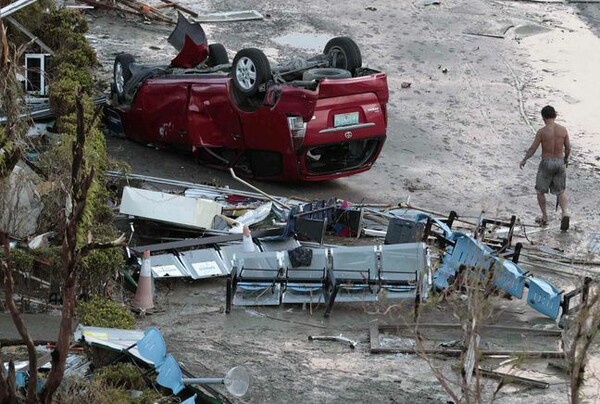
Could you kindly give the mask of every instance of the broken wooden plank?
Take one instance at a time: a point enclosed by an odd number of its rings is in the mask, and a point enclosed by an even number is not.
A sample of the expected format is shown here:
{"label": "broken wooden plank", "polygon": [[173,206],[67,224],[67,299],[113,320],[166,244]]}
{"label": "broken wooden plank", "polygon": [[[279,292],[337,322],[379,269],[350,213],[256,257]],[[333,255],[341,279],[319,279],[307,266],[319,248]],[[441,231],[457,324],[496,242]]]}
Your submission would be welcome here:
{"label": "broken wooden plank", "polygon": [[[479,372],[482,376],[501,381],[501,383],[505,385],[510,384],[520,384],[525,385],[531,387],[543,389],[549,389],[550,383],[529,378],[492,370],[478,367]],[[457,371],[461,371],[461,367],[452,365],[452,368]]]}
{"label": "broken wooden plank", "polygon": [[[172,242],[133,247],[129,249],[140,254],[144,252],[142,251],[148,250],[152,252],[168,250],[203,246],[228,242],[242,240],[242,234],[228,234],[226,235],[205,237]],[[257,237],[276,236],[281,234],[281,229],[273,229],[271,230],[257,230],[253,232],[253,237]]]}
{"label": "broken wooden plank", "polygon": [[[393,331],[403,329],[414,329],[415,324],[399,324],[397,325],[376,325],[371,327],[370,332],[370,353],[375,354],[388,354],[392,353],[411,354],[438,355],[442,355],[458,357],[464,354],[464,350],[460,349],[444,349],[440,348],[420,349],[416,347],[381,347],[380,340],[380,332],[383,330]],[[482,349],[477,352],[482,356],[517,356],[523,358],[544,358],[551,359],[564,358],[565,353],[563,351],[527,350],[522,350],[518,349],[512,350],[507,349],[503,350],[491,350]],[[559,336],[563,332],[560,330],[549,330],[515,327],[493,326],[480,326],[482,331],[485,329],[492,331],[499,330],[524,333],[532,333],[536,335]],[[450,329],[455,329],[460,330],[461,326],[457,324],[418,324],[419,329],[427,328]]]}
{"label": "broken wooden plank", "polygon": [[170,23],[174,23],[173,19],[167,15],[161,12],[155,8],[147,4],[134,0],[118,0],[118,2],[131,8],[138,11],[142,16],[152,19],[155,19],[164,22]]}
{"label": "broken wooden plank", "polygon": [[489,378],[500,380],[505,384],[520,384],[532,387],[538,388],[545,389],[549,388],[550,383],[528,378],[509,374],[490,370],[484,369],[480,367],[479,370],[482,375]]}
{"label": "broken wooden plank", "polygon": [[9,22],[26,35],[42,48],[45,51],[51,55],[54,55],[54,51],[36,36],[12,17],[8,16],[10,17],[5,17]]}
{"label": "broken wooden plank", "polygon": [[120,12],[136,15],[141,17],[142,15],[139,11],[128,9],[107,4],[104,3],[98,0],[77,0],[96,7],[97,7]]}
{"label": "broken wooden plank", "polygon": [[175,8],[188,14],[193,17],[198,17],[198,13],[195,12],[185,7],[173,2],[169,0],[159,0],[164,3],[166,3],[164,5],[160,5],[155,8],[171,7]]}
{"label": "broken wooden plank", "polygon": [[[560,337],[562,334],[562,330],[558,329],[542,329],[519,327],[496,325],[483,325],[479,327],[482,331],[490,330],[494,331],[494,330],[518,333],[526,333],[532,335],[536,335],[555,336]],[[392,331],[406,329],[415,330],[418,326],[418,329],[428,328],[445,329],[461,329],[461,325],[449,323],[426,323],[412,324],[385,325],[381,325],[375,326],[381,331]]]}

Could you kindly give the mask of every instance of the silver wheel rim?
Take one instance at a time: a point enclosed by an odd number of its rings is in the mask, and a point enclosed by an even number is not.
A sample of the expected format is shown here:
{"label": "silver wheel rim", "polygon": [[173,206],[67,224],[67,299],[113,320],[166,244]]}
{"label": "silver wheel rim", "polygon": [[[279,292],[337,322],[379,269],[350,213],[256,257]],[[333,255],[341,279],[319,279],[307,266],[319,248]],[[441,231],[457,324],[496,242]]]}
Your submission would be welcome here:
{"label": "silver wheel rim", "polygon": [[257,77],[257,72],[256,67],[252,60],[248,57],[241,57],[236,65],[235,72],[236,80],[241,88],[246,91],[251,90],[255,86]]}
{"label": "silver wheel rim", "polygon": [[123,92],[124,84],[123,67],[121,63],[117,63],[115,66],[115,80],[116,88],[118,93],[122,93]]}

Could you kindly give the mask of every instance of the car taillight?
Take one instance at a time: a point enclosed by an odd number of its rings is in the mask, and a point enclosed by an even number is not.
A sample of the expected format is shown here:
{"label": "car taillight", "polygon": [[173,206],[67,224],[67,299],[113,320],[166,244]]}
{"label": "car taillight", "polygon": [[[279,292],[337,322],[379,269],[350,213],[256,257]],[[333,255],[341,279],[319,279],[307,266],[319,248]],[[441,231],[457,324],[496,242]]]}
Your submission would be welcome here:
{"label": "car taillight", "polygon": [[387,128],[388,121],[387,112],[387,104],[383,103],[385,104],[382,104],[382,109],[384,118],[384,122]]}
{"label": "car taillight", "polygon": [[307,124],[303,121],[302,117],[298,116],[292,116],[287,118],[288,124],[291,140],[292,146],[294,150],[298,150],[302,145],[305,137]]}

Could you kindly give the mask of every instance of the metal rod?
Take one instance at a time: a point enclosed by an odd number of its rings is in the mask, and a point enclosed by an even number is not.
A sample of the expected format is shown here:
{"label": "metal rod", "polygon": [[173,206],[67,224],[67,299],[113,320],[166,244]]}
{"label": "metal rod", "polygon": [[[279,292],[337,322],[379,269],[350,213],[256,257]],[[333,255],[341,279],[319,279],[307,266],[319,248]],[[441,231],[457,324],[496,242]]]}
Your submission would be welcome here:
{"label": "metal rod", "polygon": [[182,380],[184,384],[224,384],[224,378],[183,378]]}
{"label": "metal rod", "polygon": [[234,194],[263,200],[267,198],[257,193],[221,187],[204,185],[190,182],[168,179],[137,174],[126,174],[116,171],[107,171],[106,176],[114,178],[119,178],[139,180],[149,182],[166,185],[171,185],[186,188],[204,190],[214,192],[220,192],[224,194]]}
{"label": "metal rod", "polygon": [[275,203],[287,209],[292,209],[288,205],[280,201],[264,192],[263,191],[238,177],[237,176],[234,171],[233,168],[229,168],[230,172],[233,178],[239,182],[250,188],[254,190]]}
{"label": "metal rod", "polygon": [[329,210],[335,209],[336,207],[335,205],[332,205],[304,212],[302,212],[298,213],[292,216],[297,217],[299,217],[312,214],[313,213],[317,213]]}
{"label": "metal rod", "polygon": [[[449,216],[432,210],[426,209],[421,208],[407,203],[399,203],[398,206],[399,208],[408,209],[418,210],[427,213],[435,215],[441,217],[445,217]],[[462,219],[461,219],[459,215],[455,220],[469,225],[473,225],[473,226],[477,225],[476,223],[467,221]]]}

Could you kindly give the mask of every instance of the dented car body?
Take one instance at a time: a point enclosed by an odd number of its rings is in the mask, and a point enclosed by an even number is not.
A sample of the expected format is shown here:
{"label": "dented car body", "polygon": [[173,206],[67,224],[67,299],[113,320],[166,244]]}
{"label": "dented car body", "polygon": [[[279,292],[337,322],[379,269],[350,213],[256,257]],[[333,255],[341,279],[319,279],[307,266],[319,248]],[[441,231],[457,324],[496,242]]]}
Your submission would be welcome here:
{"label": "dented car body", "polygon": [[[194,68],[142,66],[136,65],[131,56],[115,60],[115,86],[119,88],[117,102],[108,108],[107,115],[113,127],[118,126],[129,139],[161,146],[179,146],[194,153],[205,164],[220,168],[233,168],[242,175],[269,180],[318,181],[353,175],[370,169],[377,158],[386,139],[388,88],[385,73],[362,67],[358,47],[348,38],[333,38],[323,55],[272,67],[261,52],[253,48],[241,50],[230,65],[221,44],[210,45],[208,60]],[[336,62],[333,52],[344,53],[338,58],[346,69],[332,67]],[[218,56],[220,60],[211,62],[212,56]],[[354,55],[344,54],[353,51]]]}

